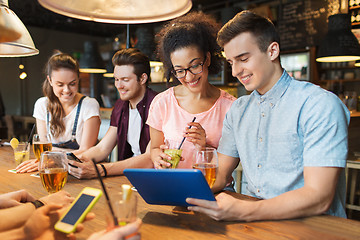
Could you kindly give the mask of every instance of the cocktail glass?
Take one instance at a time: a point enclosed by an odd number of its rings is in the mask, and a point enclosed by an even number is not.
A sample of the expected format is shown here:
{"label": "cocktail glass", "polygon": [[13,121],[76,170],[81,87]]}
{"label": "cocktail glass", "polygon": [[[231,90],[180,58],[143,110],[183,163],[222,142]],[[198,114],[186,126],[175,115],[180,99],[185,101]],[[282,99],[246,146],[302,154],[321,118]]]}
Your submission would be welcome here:
{"label": "cocktail glass", "polygon": [[28,144],[24,142],[20,142],[14,150],[14,154],[15,162],[16,166],[17,166],[23,162],[29,160],[30,150],[30,144]]}
{"label": "cocktail glass", "polygon": [[170,156],[171,156],[171,160],[165,160],[172,164],[171,165],[169,168],[175,169],[178,165],[181,158],[182,153],[182,149],[178,149],[180,142],[179,141],[167,140],[164,142],[166,143],[164,144],[168,146],[168,149],[165,149],[164,152],[166,154]]}

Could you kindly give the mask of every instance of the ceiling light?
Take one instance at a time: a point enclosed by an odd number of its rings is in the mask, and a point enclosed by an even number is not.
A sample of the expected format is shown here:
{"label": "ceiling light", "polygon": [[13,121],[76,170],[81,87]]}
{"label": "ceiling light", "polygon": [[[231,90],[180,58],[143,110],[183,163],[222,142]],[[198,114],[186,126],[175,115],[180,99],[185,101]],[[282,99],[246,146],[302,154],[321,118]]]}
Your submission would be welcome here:
{"label": "ceiling light", "polygon": [[23,80],[24,79],[27,77],[27,73],[25,72],[21,72],[21,75],[20,73],[19,78]]}
{"label": "ceiling light", "polygon": [[86,41],[84,44],[84,53],[81,55],[79,63],[80,67],[80,72],[87,73],[105,73],[106,71],[104,62],[99,52],[97,43],[93,41]]}
{"label": "ceiling light", "polygon": [[191,0],[139,0],[135,1],[127,0],[75,0],[37,0],[44,7],[59,14],[84,20],[108,23],[119,23],[123,24],[144,23],[163,21],[178,17],[188,12],[192,6]]}
{"label": "ceiling light", "polygon": [[329,17],[328,27],[328,31],[319,47],[319,51],[318,52],[316,61],[321,62],[339,62],[354,61],[360,59],[360,45],[357,39],[351,30],[350,19],[350,15],[346,14],[336,14]]}
{"label": "ceiling light", "polygon": [[0,0],[0,37],[1,41],[0,46],[0,57],[13,57],[30,56],[38,54],[39,50],[35,48],[35,46],[31,37],[25,26],[13,11],[9,9],[8,0]]}

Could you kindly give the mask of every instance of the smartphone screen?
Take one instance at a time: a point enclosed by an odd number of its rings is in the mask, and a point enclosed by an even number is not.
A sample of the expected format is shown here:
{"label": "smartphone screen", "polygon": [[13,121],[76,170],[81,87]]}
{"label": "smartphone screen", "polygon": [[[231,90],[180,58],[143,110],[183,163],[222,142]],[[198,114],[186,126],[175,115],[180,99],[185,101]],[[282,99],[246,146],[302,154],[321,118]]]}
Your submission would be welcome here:
{"label": "smartphone screen", "polygon": [[61,221],[62,222],[72,225],[74,225],[78,220],[85,210],[89,205],[95,197],[95,196],[84,194],[83,193],[70,210]]}

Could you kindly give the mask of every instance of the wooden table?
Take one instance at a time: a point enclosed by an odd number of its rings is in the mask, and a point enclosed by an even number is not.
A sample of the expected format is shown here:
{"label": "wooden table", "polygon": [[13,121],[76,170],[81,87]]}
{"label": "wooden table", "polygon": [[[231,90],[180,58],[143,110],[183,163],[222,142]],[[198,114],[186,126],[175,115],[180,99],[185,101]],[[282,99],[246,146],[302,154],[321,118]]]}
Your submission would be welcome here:
{"label": "wooden table", "polygon": [[[138,217],[144,221],[141,230],[142,240],[153,239],[159,240],[168,239],[204,239],[208,240],[219,239],[303,239],[360,239],[360,222],[326,215],[291,220],[273,221],[261,221],[249,223],[239,222],[217,222],[204,215],[184,211],[176,212],[172,206],[159,206],[146,204],[140,196],[138,196]],[[15,166],[14,161],[13,153],[10,147],[0,147],[0,193],[3,193],[20,189],[25,188],[36,197],[40,197],[47,194],[43,188],[39,178],[31,177],[30,174],[15,174],[7,171]],[[91,233],[105,228],[106,224],[105,217],[107,209],[104,196],[102,197],[93,209],[97,216],[94,220],[85,223],[85,230],[78,234],[78,239],[86,239]],[[88,186],[100,188],[100,185],[97,179],[89,180],[78,180],[70,176],[68,182],[63,189],[75,196],[80,192],[83,187]],[[109,177],[105,179],[105,183],[109,191],[117,191],[123,183],[129,183],[125,176]],[[251,199],[246,196],[234,193],[234,196],[243,199]]]}

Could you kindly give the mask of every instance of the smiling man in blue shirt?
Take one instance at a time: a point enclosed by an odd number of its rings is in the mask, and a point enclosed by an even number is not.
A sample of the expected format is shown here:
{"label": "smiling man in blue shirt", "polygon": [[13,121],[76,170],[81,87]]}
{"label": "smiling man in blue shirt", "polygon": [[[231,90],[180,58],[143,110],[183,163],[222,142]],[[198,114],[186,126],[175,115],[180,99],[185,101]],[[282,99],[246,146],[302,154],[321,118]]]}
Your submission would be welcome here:
{"label": "smiling man in blue shirt", "polygon": [[188,202],[198,206],[188,207],[192,210],[202,212],[217,220],[236,220],[247,221],[296,218],[326,213],[345,218],[345,178],[344,171],[347,153],[347,129],[350,117],[350,113],[337,96],[311,83],[298,81],[289,76],[281,66],[279,57],[280,53],[279,37],[272,22],[247,10],[239,13],[222,28],[218,35],[218,42],[224,49],[226,57],[232,68],[232,74],[252,93],[235,101],[225,118],[222,135],[218,149],[219,155],[219,166],[217,178],[213,190],[220,191],[226,184],[227,180],[240,161],[248,183],[246,190],[247,194],[263,200],[253,202],[236,199],[225,193],[220,193],[214,202],[196,199],[187,199]]}

